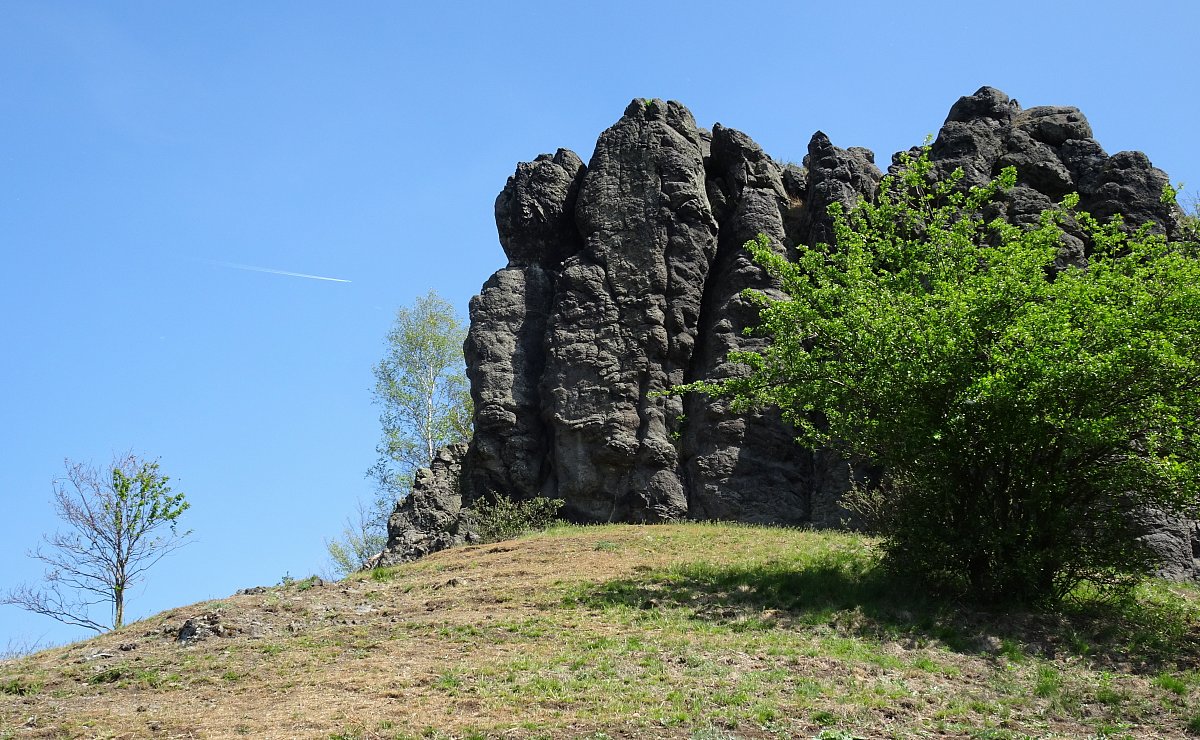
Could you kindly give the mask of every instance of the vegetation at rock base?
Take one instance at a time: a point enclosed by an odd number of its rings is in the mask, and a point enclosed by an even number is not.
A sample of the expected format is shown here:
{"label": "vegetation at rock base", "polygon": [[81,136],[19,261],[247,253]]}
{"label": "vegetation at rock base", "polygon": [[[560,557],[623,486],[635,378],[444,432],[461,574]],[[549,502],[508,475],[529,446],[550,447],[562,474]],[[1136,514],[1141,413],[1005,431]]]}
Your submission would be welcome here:
{"label": "vegetation at rock base", "polygon": [[[66,476],[54,482],[52,503],[57,516],[68,529],[43,536],[43,544],[28,554],[47,565],[43,585],[20,585],[0,597],[0,604],[13,605],[67,624],[101,632],[123,626],[127,593],[159,560],[186,544],[190,532],[178,532],[178,520],[190,506],[184,494],[172,491],[156,460],[146,460],[129,453],[116,457],[106,469],[65,460]],[[98,605],[105,605],[111,613],[107,622],[93,612]]]}
{"label": "vegetation at rock base", "polygon": [[356,503],[355,513],[346,519],[340,537],[326,540],[325,545],[333,573],[341,578],[365,567],[371,558],[383,550],[387,542],[387,520],[395,504],[391,497],[381,495],[371,504],[367,504],[360,499]]}
{"label": "vegetation at rock base", "polygon": [[[506,543],[461,547],[336,583],[296,582],[175,609],[96,638],[0,664],[0,736],[77,737],[201,736],[407,738],[913,738],[1185,738],[1200,706],[1200,590],[1156,581],[1143,584],[1126,604],[1103,603],[1082,593],[1058,614],[970,609],[934,599],[878,570],[878,541],[859,535],[731,525],[561,527]],[[208,629],[181,643],[180,627],[190,619]]]}
{"label": "vegetation at rock base", "polygon": [[[960,191],[961,171],[937,183],[926,155],[905,158],[899,173],[883,181],[878,199],[846,212],[836,203],[830,208],[837,243],[800,250],[795,262],[787,260],[763,236],[745,245],[789,294],[785,301],[754,294],[761,306],[759,331],[771,340],[766,351],[730,354],[749,368],[744,376],[676,389],[734,396],[736,408],[777,406],[808,446],[831,446],[852,459],[867,459],[887,471],[881,485],[858,495],[858,509],[885,513],[877,521],[889,565],[940,591],[996,601],[1057,602],[1084,583],[1114,596],[1126,591],[1154,564],[1131,514],[1149,508],[1195,516],[1198,498],[1197,455],[1200,442],[1200,251],[1194,242],[1169,242],[1146,227],[1129,234],[1118,219],[1105,225],[1076,209],[1078,197],[1069,196],[1030,230],[985,217],[1016,178],[1012,167],[987,186]],[[1092,243],[1086,267],[1055,267],[1068,221]]]}
{"label": "vegetation at rock base", "polygon": [[494,542],[514,538],[527,533],[544,529],[553,523],[565,502],[561,499],[549,499],[542,497],[518,501],[502,496],[491,499],[481,499],[472,504],[469,516],[469,526],[483,542]]}
{"label": "vegetation at rock base", "polygon": [[1200,241],[1200,193],[1193,193],[1185,199],[1183,205],[1186,210],[1186,214],[1183,221],[1182,226],[1185,237],[1195,241]]}

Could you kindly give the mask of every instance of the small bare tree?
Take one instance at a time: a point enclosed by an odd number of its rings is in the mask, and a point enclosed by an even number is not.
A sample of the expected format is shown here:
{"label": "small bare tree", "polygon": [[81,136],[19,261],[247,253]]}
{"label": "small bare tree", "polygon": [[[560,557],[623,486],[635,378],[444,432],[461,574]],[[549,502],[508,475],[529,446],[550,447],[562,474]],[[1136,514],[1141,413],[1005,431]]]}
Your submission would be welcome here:
{"label": "small bare tree", "polygon": [[[130,454],[118,455],[106,469],[65,460],[66,478],[54,480],[53,506],[58,517],[69,526],[67,531],[43,536],[43,544],[27,554],[47,565],[43,585],[21,585],[0,596],[0,604],[11,604],[66,624],[103,632],[123,626],[127,590],[162,558],[185,544],[191,531],[177,532],[177,520],[190,506],[183,493],[172,493],[168,477],[160,473],[158,461],[147,461]],[[92,618],[92,606],[109,603],[112,617],[108,624]]]}

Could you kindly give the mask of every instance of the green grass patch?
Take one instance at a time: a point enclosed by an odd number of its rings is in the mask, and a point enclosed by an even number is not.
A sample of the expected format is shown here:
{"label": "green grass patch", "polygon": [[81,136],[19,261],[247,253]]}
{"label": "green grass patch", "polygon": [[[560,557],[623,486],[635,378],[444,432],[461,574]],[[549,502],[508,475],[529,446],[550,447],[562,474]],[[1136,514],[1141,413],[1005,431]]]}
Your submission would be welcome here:
{"label": "green grass patch", "polygon": [[125,678],[129,677],[129,673],[123,667],[115,666],[100,671],[89,678],[88,682],[92,684],[100,684],[115,683]]}
{"label": "green grass patch", "polygon": [[[180,689],[226,697],[259,675],[278,680],[275,688],[308,687],[348,670],[374,671],[389,700],[385,723],[364,725],[340,714],[312,734],[329,737],[594,737],[758,738],[939,737],[1003,738],[1180,735],[1200,719],[1194,701],[1200,681],[1194,658],[1196,588],[1151,583],[1137,603],[1102,603],[1082,597],[1053,613],[937,602],[896,581],[877,567],[874,541],[851,534],[724,525],[687,524],[656,527],[555,527],[502,550],[512,563],[489,594],[489,546],[386,569],[387,579],[359,573],[342,588],[319,589],[303,599],[279,587],[284,600],[312,609],[314,627],[292,635],[207,641],[182,652],[170,640],[97,674],[97,664],[58,661],[45,669],[63,695],[98,693],[87,682],[122,687],[111,695],[144,702],[143,694]],[[381,666],[433,649],[445,658],[399,680]],[[415,721],[390,700],[419,690],[425,713]],[[338,621],[365,601],[381,605],[349,623]],[[474,586],[434,592],[452,573]],[[599,571],[614,574],[591,583],[574,580]],[[249,735],[260,729],[249,714],[241,720]],[[42,688],[42,697],[12,706],[50,700],[54,693]],[[355,663],[353,659],[386,654],[388,659]],[[290,618],[267,612],[277,626]],[[0,713],[0,727],[15,720]]]}
{"label": "green grass patch", "polygon": [[22,677],[16,677],[0,683],[0,694],[4,694],[18,696],[30,696],[38,694],[41,690],[43,686],[42,682]]}
{"label": "green grass patch", "polygon": [[463,687],[464,683],[463,679],[457,671],[447,671],[438,676],[433,685],[435,688],[452,693]]}
{"label": "green grass patch", "polygon": [[1194,734],[1200,735],[1200,711],[1191,714],[1185,721],[1185,726],[1188,730],[1190,732]]}
{"label": "green grass patch", "polygon": [[1023,663],[1027,658],[1024,648],[1019,642],[1010,638],[1006,638],[1001,641],[1001,645],[998,653],[1013,663]]}
{"label": "green grass patch", "polygon": [[1093,697],[1097,703],[1112,707],[1119,706],[1125,703],[1129,698],[1129,693],[1122,687],[1116,684],[1112,675],[1107,673],[1102,673],[1099,682],[1099,686],[1094,690]]}
{"label": "green grass patch", "polygon": [[157,688],[163,685],[167,682],[167,677],[163,676],[157,669],[152,668],[148,669],[137,670],[133,672],[132,679],[138,683],[150,688]]}
{"label": "green grass patch", "polygon": [[1060,693],[1063,686],[1063,677],[1060,671],[1051,665],[1039,665],[1036,670],[1034,690],[1034,695],[1043,698],[1050,698]]}
{"label": "green grass patch", "polygon": [[1151,681],[1154,686],[1179,696],[1185,696],[1189,690],[1188,682],[1176,675],[1166,672],[1161,672]]}
{"label": "green grass patch", "polygon": [[369,577],[373,582],[380,583],[386,583],[396,578],[398,571],[396,568],[374,568],[369,573]]}
{"label": "green grass patch", "polygon": [[1019,665],[1047,648],[1105,662],[1131,662],[1153,666],[1175,663],[1200,663],[1200,596],[1192,589],[1153,581],[1141,587],[1132,599],[1120,602],[1106,601],[1082,591],[1058,612],[992,609],[976,611],[922,597],[915,589],[880,569],[869,541],[847,535],[794,533],[795,539],[812,540],[790,549],[775,548],[769,558],[752,551],[733,563],[699,559],[672,565],[605,582],[577,584],[566,588],[560,604],[568,607],[645,614],[644,622],[657,620],[665,609],[681,612],[694,622],[727,626],[738,631],[763,631],[785,626],[831,626],[859,637],[943,645],[956,652],[977,653],[984,634],[999,636],[998,655]]}

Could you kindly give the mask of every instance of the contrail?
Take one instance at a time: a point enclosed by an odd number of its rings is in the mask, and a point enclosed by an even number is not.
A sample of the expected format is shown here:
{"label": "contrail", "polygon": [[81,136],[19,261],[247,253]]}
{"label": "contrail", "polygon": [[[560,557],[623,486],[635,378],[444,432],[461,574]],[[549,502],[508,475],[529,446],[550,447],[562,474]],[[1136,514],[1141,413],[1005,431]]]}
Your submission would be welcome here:
{"label": "contrail", "polygon": [[211,260],[202,260],[211,264],[228,268],[259,272],[318,280],[343,283],[348,283],[352,282],[351,280],[287,271],[275,269],[228,262]]}

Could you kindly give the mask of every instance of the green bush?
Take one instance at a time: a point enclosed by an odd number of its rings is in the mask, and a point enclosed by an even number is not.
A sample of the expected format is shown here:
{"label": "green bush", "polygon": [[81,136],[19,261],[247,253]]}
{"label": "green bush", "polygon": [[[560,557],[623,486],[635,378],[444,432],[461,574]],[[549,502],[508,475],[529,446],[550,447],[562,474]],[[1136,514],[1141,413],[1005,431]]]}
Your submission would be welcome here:
{"label": "green bush", "polygon": [[[1030,229],[980,215],[1004,211],[1000,195],[1016,181],[1012,167],[987,186],[961,192],[961,172],[935,182],[927,155],[907,158],[897,176],[885,178],[877,201],[848,211],[831,205],[836,244],[801,250],[793,263],[763,235],[745,246],[781,284],[789,298],[779,301],[751,291],[761,308],[758,330],[771,341],[765,351],[731,353],[749,372],[731,379],[675,389],[733,396],[735,409],[777,406],[808,446],[830,446],[851,459],[866,459],[887,472],[880,486],[851,498],[878,521],[888,566],[920,579],[931,589],[996,601],[1055,602],[1084,582],[1119,596],[1151,566],[1153,556],[1140,542],[1130,514],[1149,507],[1183,515],[1197,510],[1197,452],[1200,445],[1200,265],[1195,242],[1170,242],[1144,228],[1130,234],[1118,220],[1104,225],[1077,209],[1078,196],[1069,196]],[[1055,266],[1064,240],[1063,223],[1074,223],[1092,245],[1086,268]]]}
{"label": "green bush", "polygon": [[482,542],[494,542],[517,537],[525,533],[544,529],[556,519],[558,512],[565,502],[560,499],[549,499],[542,497],[518,501],[505,496],[498,496],[493,499],[481,499],[472,504],[468,514],[468,524],[471,531],[475,533]]}

